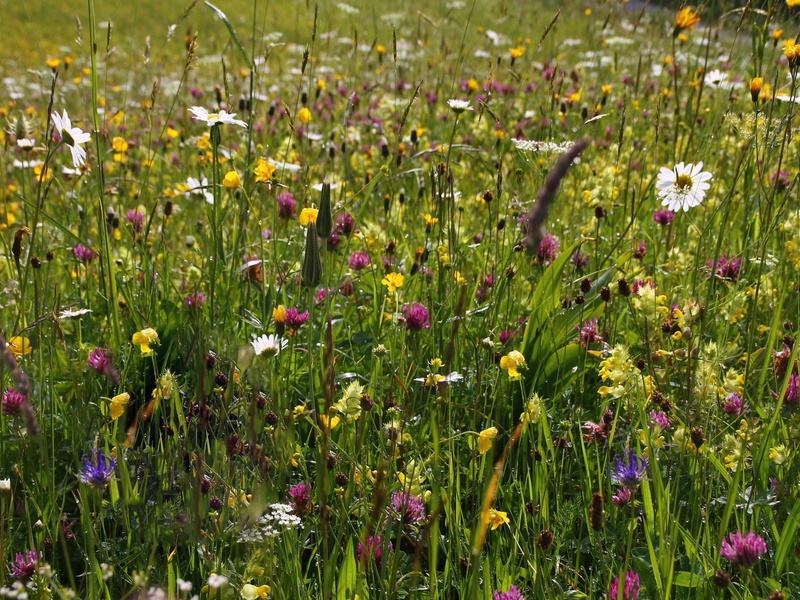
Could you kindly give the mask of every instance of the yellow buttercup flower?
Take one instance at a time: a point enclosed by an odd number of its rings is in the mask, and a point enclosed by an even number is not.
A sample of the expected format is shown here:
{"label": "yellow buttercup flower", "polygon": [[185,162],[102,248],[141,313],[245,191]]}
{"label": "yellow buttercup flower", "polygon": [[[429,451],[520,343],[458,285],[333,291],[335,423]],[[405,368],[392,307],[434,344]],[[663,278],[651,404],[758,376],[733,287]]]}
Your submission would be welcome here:
{"label": "yellow buttercup flower", "polygon": [[273,319],[275,323],[285,323],[287,318],[286,310],[283,305],[278,305],[273,311]]}
{"label": "yellow buttercup flower", "polygon": [[298,120],[300,120],[303,124],[307,124],[311,122],[312,118],[312,113],[307,107],[303,107],[298,111],[297,116]]}
{"label": "yellow buttercup flower", "polygon": [[276,170],[276,166],[264,158],[259,158],[258,163],[254,171],[255,181],[261,183],[268,182],[273,176]]}
{"label": "yellow buttercup flower", "polygon": [[478,447],[480,454],[484,454],[490,450],[493,444],[494,439],[498,436],[498,431],[496,427],[490,427],[480,432],[478,436]]}
{"label": "yellow buttercup flower", "polygon": [[128,142],[123,138],[119,136],[115,136],[112,141],[112,147],[115,152],[120,153],[128,151],[129,146]]}
{"label": "yellow buttercup flower", "polygon": [[17,357],[26,355],[32,353],[32,348],[29,339],[23,336],[14,336],[8,340],[7,344],[10,351]]}
{"label": "yellow buttercup flower", "polygon": [[312,222],[316,223],[317,218],[319,210],[312,208],[304,208],[301,212],[299,216],[299,222],[302,226],[306,226]]}
{"label": "yellow buttercup flower", "polygon": [[483,513],[482,518],[485,525],[491,524],[491,529],[495,530],[504,524],[509,524],[510,522],[506,512],[500,511],[491,508]]}
{"label": "yellow buttercup flower", "polygon": [[158,343],[159,339],[158,333],[153,328],[146,328],[133,334],[132,339],[132,344],[139,345],[143,356],[150,356],[153,352],[153,351],[149,344]]}
{"label": "yellow buttercup flower", "polygon": [[241,184],[241,179],[236,171],[229,171],[224,177],[222,182],[225,187],[231,190],[237,189]]}
{"label": "yellow buttercup flower", "polygon": [[404,275],[400,273],[389,273],[380,281],[383,285],[387,286],[389,293],[393,293],[398,289],[403,286],[404,282]]}
{"label": "yellow buttercup flower", "polygon": [[111,398],[110,405],[110,412],[112,419],[116,420],[117,419],[124,414],[125,407],[130,400],[130,393],[124,392]]}

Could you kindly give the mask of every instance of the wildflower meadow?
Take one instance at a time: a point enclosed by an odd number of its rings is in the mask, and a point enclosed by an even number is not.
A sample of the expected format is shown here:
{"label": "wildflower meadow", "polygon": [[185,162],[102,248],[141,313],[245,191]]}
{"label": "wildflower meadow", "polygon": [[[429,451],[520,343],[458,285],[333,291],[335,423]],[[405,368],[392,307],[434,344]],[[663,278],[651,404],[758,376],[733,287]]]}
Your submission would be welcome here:
{"label": "wildflower meadow", "polygon": [[0,64],[0,195],[0,599],[360,599],[381,598],[669,600],[719,598],[780,600],[800,596],[800,356],[800,181],[799,0],[659,6],[632,0],[443,0],[421,1],[241,0],[48,3],[36,0],[5,5],[4,56]]}

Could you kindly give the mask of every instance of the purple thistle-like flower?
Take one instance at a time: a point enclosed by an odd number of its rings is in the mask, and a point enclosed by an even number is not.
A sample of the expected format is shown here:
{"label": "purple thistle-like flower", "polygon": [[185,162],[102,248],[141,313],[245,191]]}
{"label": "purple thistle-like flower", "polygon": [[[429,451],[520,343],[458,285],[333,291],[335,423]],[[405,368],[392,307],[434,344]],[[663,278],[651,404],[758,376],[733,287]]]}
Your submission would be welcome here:
{"label": "purple thistle-like flower", "polygon": [[524,597],[515,585],[512,584],[507,592],[502,592],[498,590],[494,591],[493,600],[525,600]]}
{"label": "purple thistle-like flower", "polygon": [[[783,402],[783,405],[792,407],[796,407],[800,399],[800,376],[796,373],[792,372],[789,376],[787,387]],[[772,391],[773,398],[778,399],[780,395],[779,392]]]}
{"label": "purple thistle-like flower", "polygon": [[6,416],[13,416],[21,413],[25,402],[25,396],[15,388],[9,388],[3,393],[2,402],[2,413]]}
{"label": "purple thistle-like flower", "polygon": [[80,243],[73,249],[73,254],[78,261],[85,263],[89,263],[94,257],[94,251]]}
{"label": "purple thistle-like flower", "polygon": [[503,330],[497,335],[501,345],[506,346],[510,342],[514,340],[516,336],[516,332],[512,330]]}
{"label": "purple thistle-like flower", "polygon": [[288,219],[295,218],[297,214],[297,203],[292,193],[287,191],[284,191],[277,195],[278,215],[281,219]]}
{"label": "purple thistle-like flower", "polygon": [[560,246],[560,241],[553,235],[549,233],[545,233],[540,242],[537,252],[539,262],[549,266],[556,257]]}
{"label": "purple thistle-like flower", "polygon": [[286,327],[295,332],[309,319],[309,312],[307,311],[300,313],[297,308],[288,308],[286,311],[286,319],[285,323]]}
{"label": "purple thistle-like flower", "polygon": [[371,261],[370,257],[367,252],[363,250],[358,250],[360,251],[353,252],[349,258],[348,263],[351,269],[355,271],[359,271],[364,269],[371,265]]}
{"label": "purple thistle-like flower", "polygon": [[335,230],[341,234],[349,237],[355,229],[355,220],[349,212],[345,211],[336,217]]}
{"label": "purple thistle-like flower", "polygon": [[767,547],[763,538],[751,531],[744,535],[740,530],[735,533],[729,534],[728,538],[722,540],[720,551],[721,556],[733,563],[739,565],[744,568],[749,568],[755,564],[761,556],[767,553]]}
{"label": "purple thistle-like flower", "polygon": [[[639,576],[633,571],[628,571],[626,575],[624,588],[622,591],[622,600],[635,600],[638,598],[640,583]],[[617,600],[619,597],[619,587],[620,583],[618,575],[611,583],[607,597],[608,600]]]}
{"label": "purple thistle-like flower", "polygon": [[635,450],[628,449],[622,456],[617,456],[615,462],[611,476],[612,481],[617,484],[621,485],[630,490],[635,491],[643,480],[648,467],[648,459],[637,457]]}
{"label": "purple thistle-like flower", "polygon": [[406,329],[412,331],[419,331],[430,328],[431,325],[429,312],[423,304],[417,302],[413,302],[404,306],[402,311],[406,324]]}
{"label": "purple thistle-like flower", "polygon": [[126,213],[126,219],[131,225],[135,233],[141,233],[146,217],[145,213],[134,209],[131,210]]}
{"label": "purple thistle-like flower", "polygon": [[102,449],[93,449],[91,455],[84,454],[83,459],[83,470],[79,477],[82,482],[92,487],[104,488],[111,480],[115,472],[118,459],[107,457]]}
{"label": "purple thistle-like flower", "polygon": [[119,382],[119,376],[114,364],[114,358],[109,354],[107,346],[105,349],[98,347],[90,353],[87,362],[87,366],[99,374],[107,377],[115,384]]}
{"label": "purple thistle-like flower", "polygon": [[734,392],[726,396],[722,409],[725,413],[737,417],[749,413],[749,406],[738,393]]}
{"label": "purple thistle-like flower", "polygon": [[304,516],[310,513],[313,506],[311,499],[312,488],[310,483],[306,482],[301,482],[295,485],[289,487],[289,500],[292,505],[293,511],[297,516]]}
{"label": "purple thistle-like flower", "polygon": [[575,268],[581,270],[587,267],[589,262],[589,255],[581,250],[577,250],[571,257],[570,261]]}
{"label": "purple thistle-like flower", "polygon": [[716,266],[713,260],[707,262],[707,265],[715,271],[716,276],[722,279],[735,282],[739,276],[742,262],[741,258],[735,256],[727,257],[724,253],[716,262]]}
{"label": "purple thistle-like flower", "polygon": [[425,521],[425,506],[422,497],[411,495],[408,491],[402,490],[398,490],[393,493],[391,499],[391,506],[388,510],[390,515],[406,524],[414,525]]}
{"label": "purple thistle-like flower", "polygon": [[186,307],[190,309],[196,309],[201,308],[206,301],[206,298],[202,291],[198,291],[189,294],[186,296],[184,302]]}
{"label": "purple thistle-like flower", "polygon": [[669,210],[661,209],[656,211],[653,215],[653,220],[658,224],[662,226],[666,226],[672,223],[675,217],[675,213]]}
{"label": "purple thistle-like flower", "polygon": [[[380,535],[374,535],[367,538],[364,543],[360,542],[357,547],[356,557],[358,562],[367,562],[374,558],[377,568],[380,569],[382,565],[382,541]],[[391,540],[388,544],[388,551],[393,551],[393,546]]]}
{"label": "purple thistle-like flower", "polygon": [[773,186],[779,191],[787,190],[791,187],[793,180],[792,176],[790,172],[785,170],[781,170],[781,171],[773,173],[770,177],[770,181]]}
{"label": "purple thistle-like flower", "polygon": [[580,332],[579,337],[574,340],[575,343],[581,345],[587,350],[591,344],[598,343],[603,341],[602,336],[599,335],[597,327],[598,323],[597,317],[584,322],[582,325],[575,324],[575,329]]}
{"label": "purple thistle-like flower", "polygon": [[37,550],[28,550],[24,553],[16,553],[15,558],[9,565],[9,573],[12,578],[19,580],[27,579],[33,576],[36,570],[36,566],[42,559],[42,553]]}

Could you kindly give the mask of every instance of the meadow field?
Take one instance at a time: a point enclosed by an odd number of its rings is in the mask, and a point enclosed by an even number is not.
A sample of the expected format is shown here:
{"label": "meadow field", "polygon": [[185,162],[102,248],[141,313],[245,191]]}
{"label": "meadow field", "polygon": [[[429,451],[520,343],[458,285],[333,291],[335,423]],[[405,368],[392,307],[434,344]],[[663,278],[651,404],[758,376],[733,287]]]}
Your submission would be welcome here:
{"label": "meadow field", "polygon": [[717,3],[669,8],[615,1],[410,0],[403,2],[253,0],[104,2],[1,1],[6,41],[0,67],[0,194],[0,599],[335,599],[787,599],[800,595],[800,383],[797,332],[800,327],[800,133],[795,129],[800,69],[800,0],[770,0],[758,8]]}

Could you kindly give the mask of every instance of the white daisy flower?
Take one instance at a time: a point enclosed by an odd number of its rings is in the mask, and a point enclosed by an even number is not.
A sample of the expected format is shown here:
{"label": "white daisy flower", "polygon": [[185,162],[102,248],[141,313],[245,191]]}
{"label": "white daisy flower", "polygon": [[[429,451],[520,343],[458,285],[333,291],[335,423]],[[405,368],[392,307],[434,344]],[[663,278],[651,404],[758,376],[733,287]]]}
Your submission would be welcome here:
{"label": "white daisy flower", "polygon": [[191,196],[203,196],[208,204],[214,204],[214,197],[207,178],[204,176],[200,179],[189,177],[187,179],[187,183],[188,189],[185,195],[188,199]]}
{"label": "white daisy flower", "polygon": [[275,335],[267,335],[265,334],[259,337],[254,337],[251,344],[256,355],[261,356],[276,356],[288,343],[288,341]]}
{"label": "white daisy flower", "polygon": [[91,135],[87,132],[83,132],[80,128],[72,127],[71,122],[66,110],[64,109],[61,116],[56,112],[52,113],[52,118],[57,131],[65,144],[69,147],[73,160],[73,166],[76,168],[84,164],[86,157],[86,151],[80,146],[91,139]]}
{"label": "white daisy flower", "polygon": [[448,106],[457,114],[461,113],[468,110],[473,110],[468,100],[449,99],[447,102]]}
{"label": "white daisy flower", "polygon": [[246,128],[247,124],[243,121],[235,119],[236,114],[228,114],[226,110],[221,110],[217,113],[209,113],[209,111],[203,107],[196,106],[189,108],[189,112],[191,112],[195,120],[206,123],[210,127],[219,124],[228,124],[237,125]]}
{"label": "white daisy flower", "polygon": [[703,161],[696,164],[680,162],[674,166],[672,170],[662,167],[658,175],[656,186],[658,190],[658,196],[662,201],[662,206],[667,206],[670,211],[677,212],[681,210],[686,211],[701,204],[706,192],[710,187],[709,182],[712,178],[712,173],[702,171]]}

